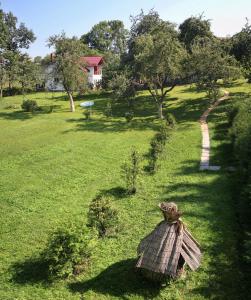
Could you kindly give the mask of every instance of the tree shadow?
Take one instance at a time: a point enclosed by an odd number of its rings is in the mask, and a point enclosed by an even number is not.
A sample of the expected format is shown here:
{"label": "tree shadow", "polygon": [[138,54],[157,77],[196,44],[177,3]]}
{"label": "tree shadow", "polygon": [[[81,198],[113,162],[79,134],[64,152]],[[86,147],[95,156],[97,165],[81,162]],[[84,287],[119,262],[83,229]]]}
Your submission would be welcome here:
{"label": "tree shadow", "polygon": [[67,119],[66,122],[75,123],[77,123],[76,124],[75,128],[68,130],[62,132],[66,133],[74,131],[82,131],[105,132],[121,132],[129,130],[154,130],[154,131],[158,129],[159,125],[156,123],[150,122],[148,118],[143,120],[139,119],[134,119],[131,123],[127,123],[126,121],[110,119],[106,119],[102,118],[98,119],[93,119],[87,120],[84,118],[73,119],[71,118],[72,119]]}
{"label": "tree shadow", "polygon": [[11,279],[15,283],[24,285],[28,284],[32,284],[41,283],[45,285],[49,285],[52,283],[50,279],[49,278],[48,268],[48,264],[45,260],[40,257],[36,257],[38,258],[30,258],[22,262],[18,262],[12,265],[11,268],[11,272],[13,275]]}
{"label": "tree shadow", "polygon": [[102,195],[109,196],[113,196],[115,198],[121,199],[129,196],[126,189],[124,187],[118,186],[117,187],[113,187],[109,189],[105,190],[104,189],[100,190],[100,194]]}
{"label": "tree shadow", "polygon": [[[245,291],[239,291],[239,287],[241,282],[238,259],[236,255],[238,252],[238,241],[236,237],[239,231],[238,223],[235,211],[235,201],[233,195],[235,187],[235,174],[228,174],[223,171],[214,172],[216,171],[199,171],[199,165],[197,161],[193,160],[189,160],[184,162],[183,166],[177,169],[176,176],[182,176],[183,178],[181,182],[170,183],[165,186],[159,186],[162,190],[162,199],[169,201],[171,200],[177,203],[182,212],[182,206],[187,206],[182,220],[186,223],[190,219],[190,224],[199,232],[201,224],[205,223],[209,231],[217,235],[203,238],[203,234],[200,234],[202,252],[207,264],[206,269],[203,265],[203,259],[199,271],[204,273],[205,280],[203,286],[193,289],[193,293],[197,294],[208,299],[246,299],[244,296],[239,298],[239,292],[245,294]],[[198,178],[193,182],[183,180],[187,177],[192,175]]]}
{"label": "tree shadow", "polygon": [[87,281],[81,282],[70,283],[69,288],[72,292],[77,293],[81,293],[84,297],[84,294],[91,290],[101,294],[109,296],[118,297],[121,299],[128,299],[128,296],[136,295],[140,295],[146,299],[152,299],[158,295],[161,288],[160,284],[155,284],[148,281],[143,278],[135,269],[136,259],[127,259],[113,264],[103,271],[97,276]]}
{"label": "tree shadow", "polygon": [[12,112],[0,112],[0,118],[8,120],[18,120],[23,121],[27,120],[32,119],[34,115],[30,113],[21,111],[14,111]]}

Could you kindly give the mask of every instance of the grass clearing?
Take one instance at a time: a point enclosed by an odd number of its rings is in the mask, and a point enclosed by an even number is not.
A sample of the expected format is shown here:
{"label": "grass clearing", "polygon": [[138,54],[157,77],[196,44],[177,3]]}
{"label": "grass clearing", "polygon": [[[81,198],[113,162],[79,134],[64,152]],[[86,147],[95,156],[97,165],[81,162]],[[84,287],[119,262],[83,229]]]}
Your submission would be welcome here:
{"label": "grass clearing", "polygon": [[[67,98],[60,94],[41,93],[29,95],[30,99],[37,100],[39,105],[46,107],[54,106],[53,113],[25,113],[17,109],[5,109],[12,104],[19,106],[23,98],[19,96],[5,98],[0,102],[0,170],[1,174],[0,185],[1,232],[0,247],[0,299],[10,300],[63,299],[222,299],[243,299],[244,293],[240,288],[241,276],[238,270],[238,258],[237,245],[238,231],[232,194],[234,187],[232,175],[226,172],[199,172],[201,134],[198,119],[209,104],[203,93],[198,93],[187,85],[174,89],[165,105],[165,109],[174,114],[178,122],[178,127],[167,146],[165,159],[160,170],[153,176],[147,175],[141,176],[139,191],[136,195],[129,197],[121,192],[124,184],[121,178],[121,165],[129,155],[133,145],[143,154],[147,153],[150,140],[158,127],[159,123],[154,114],[156,108],[146,93],[142,92],[137,98],[135,105],[135,117],[131,124],[127,124],[123,116],[127,106],[115,105],[112,118],[107,119],[103,114],[109,94],[90,94],[76,101],[77,112],[69,113]],[[169,199],[176,201],[184,213],[183,219],[202,246],[203,256],[202,266],[196,273],[189,272],[186,281],[171,282],[167,287],[160,290],[146,282],[133,270],[138,242],[163,218],[157,206],[160,201]],[[117,238],[109,238],[101,240],[93,256],[92,264],[88,272],[74,279],[49,283],[43,275],[43,263],[37,259],[39,253],[44,249],[49,235],[59,226],[73,222],[86,221],[86,214],[90,201],[99,193],[110,195],[118,209],[123,227]],[[225,158],[225,151],[218,151],[225,140],[215,138],[220,115],[222,124],[226,119],[221,104],[209,119],[213,150],[213,161],[221,163]],[[86,121],[79,103],[84,100],[95,100],[92,120]],[[240,83],[229,90],[234,93],[249,89],[247,84]]]}

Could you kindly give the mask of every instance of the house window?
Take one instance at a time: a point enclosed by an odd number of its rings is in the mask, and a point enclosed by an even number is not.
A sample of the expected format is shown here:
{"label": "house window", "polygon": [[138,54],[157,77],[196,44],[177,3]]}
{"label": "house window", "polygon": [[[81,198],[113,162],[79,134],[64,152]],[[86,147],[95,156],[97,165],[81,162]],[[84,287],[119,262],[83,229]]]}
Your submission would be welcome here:
{"label": "house window", "polygon": [[100,75],[101,74],[100,69],[98,66],[94,66],[94,75]]}

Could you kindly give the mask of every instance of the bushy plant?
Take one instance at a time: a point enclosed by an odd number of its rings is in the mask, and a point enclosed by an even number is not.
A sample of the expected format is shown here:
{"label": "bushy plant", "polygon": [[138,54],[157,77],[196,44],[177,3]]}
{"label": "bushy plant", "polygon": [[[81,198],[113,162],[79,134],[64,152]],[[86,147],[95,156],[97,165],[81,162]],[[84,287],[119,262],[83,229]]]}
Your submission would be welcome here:
{"label": "bushy plant", "polygon": [[131,111],[125,113],[125,118],[128,124],[129,123],[133,120],[134,115],[135,114]]}
{"label": "bushy plant", "polygon": [[60,229],[53,234],[49,240],[47,249],[44,252],[43,256],[48,265],[48,269],[50,277],[57,278],[64,278],[68,277],[72,275],[76,275],[86,270],[91,257],[92,251],[95,245],[95,234],[86,228],[80,228],[70,227],[66,228]]}
{"label": "bushy plant", "polygon": [[136,193],[137,189],[137,185],[138,177],[140,173],[141,170],[140,165],[141,157],[139,153],[136,149],[132,149],[130,157],[130,160],[122,165],[122,170],[123,176],[125,179],[127,189],[127,193],[129,194],[133,194]]}
{"label": "bushy plant", "polygon": [[175,128],[176,124],[176,120],[173,114],[169,113],[167,113],[165,117],[167,124],[170,128]]}
{"label": "bushy plant", "polygon": [[86,109],[84,112],[85,118],[86,120],[90,120],[91,116],[91,112],[90,109]]}
{"label": "bushy plant", "polygon": [[112,106],[111,102],[107,102],[106,108],[105,111],[105,116],[108,118],[112,116]]}
{"label": "bushy plant", "polygon": [[152,139],[150,143],[149,158],[149,165],[148,165],[150,173],[155,173],[157,170],[159,166],[158,161],[160,157],[163,153],[166,143],[170,135],[169,131],[169,127],[167,123],[165,122],[163,122],[160,127],[159,132],[157,132],[155,136]]}
{"label": "bushy plant", "polygon": [[21,106],[22,109],[26,112],[33,112],[37,110],[38,110],[38,105],[36,101],[34,100],[24,100]]}
{"label": "bushy plant", "polygon": [[89,207],[88,216],[88,223],[87,225],[94,228],[98,231],[99,235],[99,237],[103,237],[115,234],[117,232],[118,228],[118,213],[117,209],[113,207],[111,200],[111,199],[102,195],[98,195],[97,197],[93,199]]}

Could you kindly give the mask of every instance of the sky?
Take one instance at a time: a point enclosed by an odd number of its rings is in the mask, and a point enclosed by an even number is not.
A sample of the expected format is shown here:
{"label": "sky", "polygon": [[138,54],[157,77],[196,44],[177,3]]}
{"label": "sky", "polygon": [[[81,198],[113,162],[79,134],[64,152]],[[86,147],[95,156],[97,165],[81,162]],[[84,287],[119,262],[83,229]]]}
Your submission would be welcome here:
{"label": "sky", "polygon": [[136,16],[142,8],[146,13],[152,8],[158,11],[162,19],[171,21],[178,25],[191,16],[197,16],[203,13],[204,16],[211,21],[211,28],[215,35],[223,37],[228,35],[232,35],[241,30],[245,23],[247,17],[251,22],[251,0],[152,0],[56,0],[0,0],[2,9],[6,12],[10,11],[17,17],[19,22],[24,22],[26,26],[34,32],[37,40],[31,45],[27,52],[33,57],[38,56],[44,56],[52,51],[46,45],[49,36],[60,33],[64,30],[68,37],[74,35],[79,37],[90,30],[92,26],[103,20],[110,20],[117,19],[123,21],[126,28],[130,29],[130,15]]}

